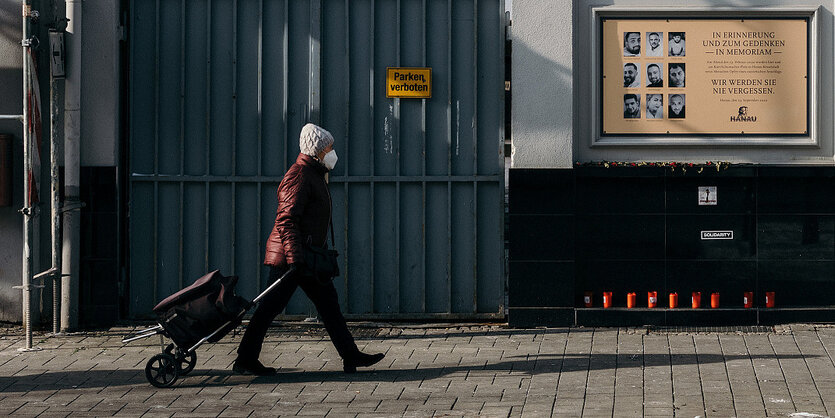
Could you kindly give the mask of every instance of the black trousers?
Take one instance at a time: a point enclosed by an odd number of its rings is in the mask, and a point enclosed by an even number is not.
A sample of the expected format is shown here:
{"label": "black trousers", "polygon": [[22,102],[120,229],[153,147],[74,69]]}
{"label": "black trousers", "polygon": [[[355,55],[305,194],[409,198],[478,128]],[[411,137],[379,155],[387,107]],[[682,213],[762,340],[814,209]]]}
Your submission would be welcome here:
{"label": "black trousers", "polygon": [[[284,310],[296,290],[299,286],[314,304],[335,348],[343,359],[350,358],[358,351],[357,347],[341,312],[335,287],[331,281],[323,283],[311,277],[305,277],[297,272],[293,272],[282,280],[280,284],[261,299],[247,327],[238,349],[238,358],[258,360],[266,333],[273,319]],[[283,275],[287,270],[271,266],[269,279],[271,284]]]}

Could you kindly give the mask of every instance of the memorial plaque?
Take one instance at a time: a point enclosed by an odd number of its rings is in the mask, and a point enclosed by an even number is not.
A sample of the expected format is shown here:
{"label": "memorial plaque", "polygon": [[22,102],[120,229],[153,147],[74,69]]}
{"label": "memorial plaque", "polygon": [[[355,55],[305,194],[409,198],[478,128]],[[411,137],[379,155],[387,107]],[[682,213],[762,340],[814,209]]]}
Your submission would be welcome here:
{"label": "memorial plaque", "polygon": [[808,49],[808,18],[740,19],[613,19],[602,21],[602,135],[646,134],[657,135],[804,135],[808,133],[809,114]]}

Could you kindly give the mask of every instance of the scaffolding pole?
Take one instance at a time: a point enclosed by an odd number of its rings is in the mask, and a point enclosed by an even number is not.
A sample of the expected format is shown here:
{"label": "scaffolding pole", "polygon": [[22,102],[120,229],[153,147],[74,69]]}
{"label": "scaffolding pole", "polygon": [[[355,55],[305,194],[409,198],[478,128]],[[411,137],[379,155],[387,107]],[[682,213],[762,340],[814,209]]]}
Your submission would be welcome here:
{"label": "scaffolding pole", "polygon": [[33,142],[33,129],[29,106],[34,101],[31,80],[34,71],[30,57],[33,40],[37,45],[37,40],[32,34],[31,24],[33,19],[37,19],[39,15],[37,11],[32,10],[30,0],[22,0],[22,38],[21,42],[23,59],[23,110],[22,115],[0,115],[0,120],[18,120],[23,124],[24,200],[23,208],[19,211],[23,216],[23,246],[22,285],[13,287],[22,290],[22,320],[25,332],[25,346],[18,351],[33,351],[39,348],[33,348],[32,339],[32,290],[44,287],[33,284],[34,280],[54,274],[54,268],[33,277],[33,262],[34,224],[37,214],[37,208],[33,206],[32,192],[36,190],[31,186],[35,179],[35,174],[33,170],[33,155],[39,152],[37,144]]}
{"label": "scaffolding pole", "polygon": [[31,184],[34,179],[32,171],[32,152],[33,152],[29,103],[31,93],[31,83],[32,69],[29,56],[32,41],[31,28],[31,19],[32,13],[30,0],[23,0],[22,16],[23,88],[23,137],[24,181],[24,207],[20,210],[24,218],[23,231],[24,239],[22,277],[23,309],[23,321],[25,332],[25,347],[20,350],[32,350],[32,295],[33,285],[32,281],[33,259],[32,249],[33,239],[33,223],[36,209],[32,206]]}

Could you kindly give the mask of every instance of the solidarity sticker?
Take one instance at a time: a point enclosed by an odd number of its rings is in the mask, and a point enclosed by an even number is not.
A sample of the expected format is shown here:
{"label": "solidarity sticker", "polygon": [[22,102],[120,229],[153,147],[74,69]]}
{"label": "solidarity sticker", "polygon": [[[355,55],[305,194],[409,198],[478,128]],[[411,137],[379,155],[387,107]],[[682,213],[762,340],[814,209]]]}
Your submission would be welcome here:
{"label": "solidarity sticker", "polygon": [[726,239],[730,240],[734,239],[733,230],[729,231],[701,231],[701,240]]}

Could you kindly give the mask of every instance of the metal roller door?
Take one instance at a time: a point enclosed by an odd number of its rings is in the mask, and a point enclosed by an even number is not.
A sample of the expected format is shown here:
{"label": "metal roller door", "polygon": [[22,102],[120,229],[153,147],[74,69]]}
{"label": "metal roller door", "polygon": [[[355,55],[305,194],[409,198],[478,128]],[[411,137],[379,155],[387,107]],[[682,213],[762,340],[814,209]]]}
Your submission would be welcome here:
{"label": "metal roller door", "polygon": [[[267,285],[268,269],[261,265],[264,244],[273,224],[276,205],[275,190],[283,174],[298,154],[298,133],[305,122],[318,122],[334,134],[340,160],[330,178],[336,236],[343,275],[335,280],[346,317],[407,319],[503,317],[504,305],[504,259],[503,240],[504,10],[502,1],[418,0],[316,0],[312,1],[224,0],[133,0],[130,13],[130,286],[128,290],[131,317],[146,317],[155,303],[212,269],[240,276],[239,293],[251,298]],[[432,67],[432,99],[388,99],[385,94],[385,67]],[[286,310],[287,315],[309,315],[313,310],[301,291],[297,293]]]}

